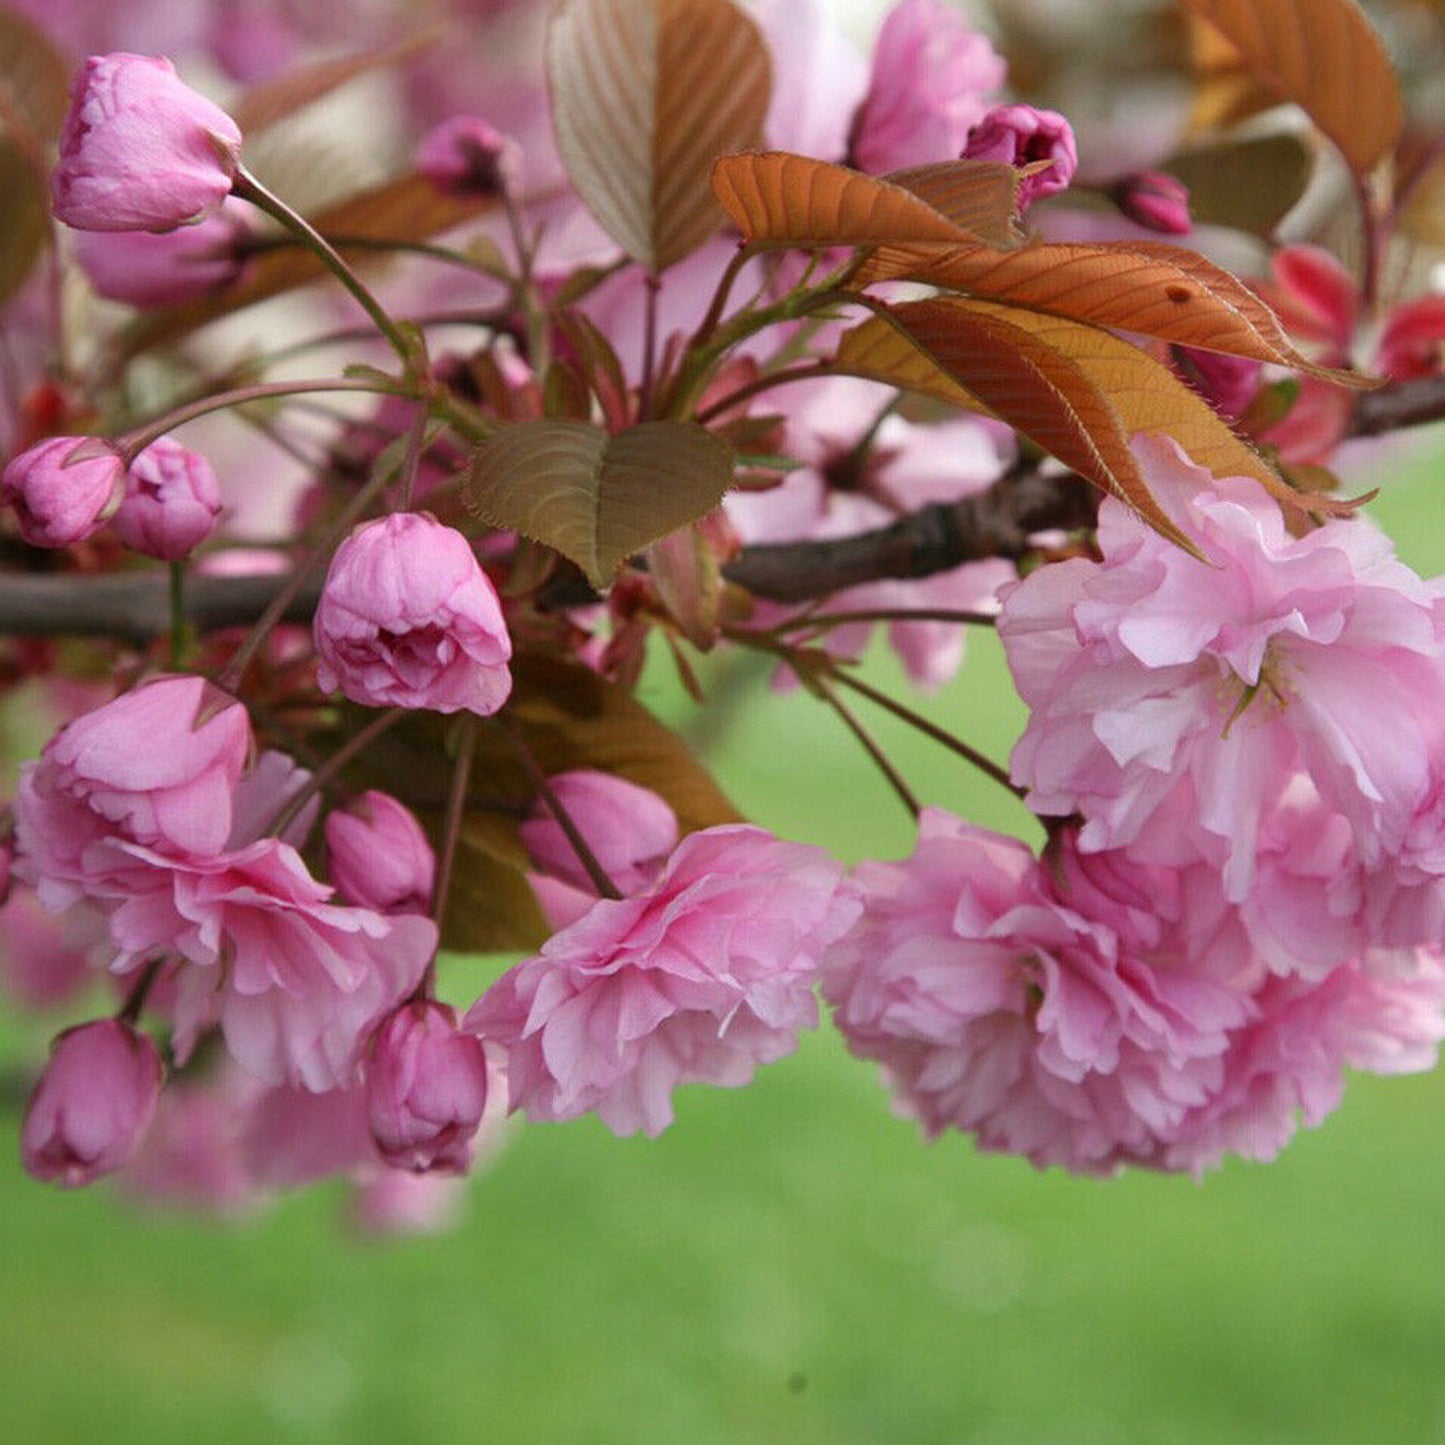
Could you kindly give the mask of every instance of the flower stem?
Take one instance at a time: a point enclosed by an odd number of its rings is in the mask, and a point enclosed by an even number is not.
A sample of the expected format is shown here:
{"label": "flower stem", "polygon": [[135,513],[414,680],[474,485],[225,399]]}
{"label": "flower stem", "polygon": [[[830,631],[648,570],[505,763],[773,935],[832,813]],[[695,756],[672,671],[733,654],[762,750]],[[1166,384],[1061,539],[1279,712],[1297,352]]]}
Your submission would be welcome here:
{"label": "flower stem", "polygon": [[920,803],[882,747],[840,697],[828,679],[816,671],[811,678],[812,687],[828,704],[853,734],[880,770],[913,819],[917,819],[921,811]]}
{"label": "flower stem", "polygon": [[321,793],[351,761],[407,714],[408,709],[398,706],[386,710],[370,721],[317,767],[303,785],[287,798],[267,829],[269,836],[281,836],[288,829],[312,798]]}
{"label": "flower stem", "polygon": [[438,860],[432,900],[432,915],[439,932],[442,930],[462,825],[465,815],[477,737],[477,718],[469,713],[460,723],[457,754],[444,818],[442,844]]}
{"label": "flower stem", "polygon": [[242,167],[238,172],[232,188],[234,195],[258,207],[304,241],[369,315],[409,372],[415,370],[418,362],[417,345],[405,337],[375,297],[331,243],[307,221]]}
{"label": "flower stem", "polygon": [[548,779],[526,745],[516,725],[503,714],[498,718],[533,786],[557,822],[600,896],[612,900],[620,900],[623,896],[595,855],[570,814],[552,788]]}

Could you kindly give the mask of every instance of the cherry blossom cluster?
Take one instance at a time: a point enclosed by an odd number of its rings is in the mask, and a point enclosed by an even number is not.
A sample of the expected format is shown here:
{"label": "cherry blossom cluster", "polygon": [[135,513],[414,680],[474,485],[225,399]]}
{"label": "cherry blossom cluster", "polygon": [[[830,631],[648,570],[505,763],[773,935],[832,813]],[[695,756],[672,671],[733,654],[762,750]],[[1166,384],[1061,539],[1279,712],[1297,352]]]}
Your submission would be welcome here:
{"label": "cherry blossom cluster", "polygon": [[[5,527],[56,576],[128,584],[162,561],[171,629],[153,645],[97,643],[67,691],[51,639],[6,654],[3,685],[39,684],[56,730],[20,775],[5,824],[7,994],[44,1008],[107,994],[109,1011],[61,1030],[31,1093],[20,1144],[28,1171],[68,1187],[115,1173],[136,1193],[231,1212],[327,1174],[352,1178],[358,1216],[380,1227],[428,1227],[454,1205],[457,1180],[498,1142],[506,1113],[551,1123],[593,1114],[620,1136],[667,1129],[682,1085],[737,1087],[795,1049],[826,1003],[851,1052],[879,1065],[901,1113],[1044,1165],[1102,1174],[1126,1165],[1200,1173],[1230,1155],[1266,1160],[1338,1105],[1346,1072],[1430,1068],[1445,1025],[1445,584],[1416,576],[1363,516],[1303,524],[1251,477],[1212,475],[1163,434],[1137,433],[1131,451],[1176,538],[1109,497],[1086,528],[1040,530],[920,576],[905,568],[795,596],[746,596],[723,572],[751,549],[828,546],[884,533],[903,517],[982,502],[1021,476],[1064,483],[1002,420],[903,409],[897,389],[829,366],[841,330],[816,257],[744,255],[721,233],[658,278],[625,261],[569,186],[537,110],[540,85],[482,117],[460,72],[471,52],[437,61],[408,103],[415,179],[477,216],[475,245],[410,244],[448,269],[372,279],[252,173],[241,128],[164,59],[115,49],[108,32],[75,77],[51,183],[65,266],[140,329],[107,333],[88,373],[36,373],[0,417]],[[578,764],[559,696],[580,677],[623,694],[644,667],[649,637],[664,637],[691,687],[686,651],[753,647],[776,662],[775,685],[824,699],[918,817],[912,856],[856,866],[739,821],[686,826],[662,776],[615,742]],[[886,13],[870,60],[842,38],[824,0],[763,0],[751,11],[772,61],[767,144],[878,176],[958,158],[1015,167],[1013,226],[1046,228],[1081,183],[1079,145],[1064,115],[1009,99],[1005,60],[944,0],[902,0]],[[733,487],[708,515],[643,547],[603,586],[561,540],[491,523],[463,499],[471,459],[500,430],[543,420],[639,431],[665,382],[738,458]],[[936,689],[962,666],[966,625],[995,626],[1030,718],[1006,771],[951,741],[1024,799],[1048,837],[1040,851],[917,802],[839,695],[879,624],[917,689]],[[317,328],[347,359],[320,379],[268,379],[264,360],[194,371],[153,407],[103,375],[147,321],[239,293],[267,251],[305,250],[349,295]],[[1438,296],[1404,303],[1363,348],[1361,290],[1326,251],[1284,247],[1256,288],[1322,366],[1367,365],[1396,380],[1439,374],[1445,318]],[[1348,431],[1350,396],[1315,374],[1286,382],[1250,358],[1174,345],[1174,372],[1287,466],[1325,466]],[[517,928],[542,938],[473,1001],[446,999],[442,979],[469,847],[526,878]],[[1189,196],[1175,178],[1129,161],[1088,186],[1113,225],[1188,236]],[[245,6],[204,55],[239,80],[328,41],[297,16],[252,34]],[[274,448],[234,477],[172,433],[240,417]],[[221,578],[269,584],[249,614],[193,630],[186,589]],[[446,351],[419,319],[444,296],[480,344]],[[13,312],[58,357],[57,308],[23,293]],[[486,828],[468,834],[468,809],[495,793]]]}

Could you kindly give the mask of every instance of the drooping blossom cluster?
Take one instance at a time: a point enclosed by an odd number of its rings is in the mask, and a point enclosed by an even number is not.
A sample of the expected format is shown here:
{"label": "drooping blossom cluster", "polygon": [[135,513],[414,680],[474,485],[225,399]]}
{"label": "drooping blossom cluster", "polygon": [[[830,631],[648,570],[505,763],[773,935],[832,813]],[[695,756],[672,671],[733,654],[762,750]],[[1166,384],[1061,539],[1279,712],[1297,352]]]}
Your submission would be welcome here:
{"label": "drooping blossom cluster", "polygon": [[1445,1031],[1438,806],[1445,654],[1440,591],[1395,560],[1388,542],[1366,521],[1337,521],[1292,537],[1277,506],[1252,479],[1213,479],[1165,440],[1135,438],[1153,488],[1202,555],[1168,542],[1119,504],[1105,502],[1098,527],[1099,560],[1077,558],[1047,566],[1005,591],[998,632],[1031,717],[1012,761],[1031,808],[1055,822],[1043,862],[1019,844],[930,813],[911,860],[860,867],[864,917],[830,957],[825,987],[852,1050],[882,1063],[901,1105],[933,1134],[950,1127],[975,1132],[982,1145],[1085,1171],[1106,1171],[1124,1162],[1201,1171],[1229,1152],[1272,1159],[1301,1120],[1317,1124],[1339,1101],[1345,1066],[1388,1073],[1430,1067]]}
{"label": "drooping blossom cluster", "polygon": [[[953,541],[1019,480],[1066,485],[999,416],[938,417],[901,401],[899,361],[840,375],[850,310],[897,322],[897,288],[845,294],[846,250],[743,252],[723,227],[656,275],[630,258],[554,142],[540,71],[472,24],[396,83],[407,109],[384,147],[412,168],[342,212],[341,232],[395,226],[402,265],[356,269],[386,238],[336,235],[337,253],[243,165],[241,127],[162,58],[115,50],[84,62],[57,143],[52,207],[66,234],[55,264],[102,306],[77,367],[54,290],[33,281],[10,304],[0,411],[5,522],[60,577],[165,582],[169,625],[135,624],[86,655],[90,676],[117,675],[118,697],[74,696],[0,827],[13,927],[0,981],[31,1005],[66,1002],[99,974],[117,993],[117,1013],[60,1032],[32,1095],[20,1142],[30,1172],[70,1187],[116,1171],[133,1191],[233,1212],[328,1173],[352,1178],[358,1217],[384,1228],[422,1227],[442,1217],[508,1111],[653,1135],[670,1126],[681,1085],[742,1086],[817,1023],[820,992],[854,1053],[880,1063],[904,1114],[1042,1164],[1099,1174],[1127,1165],[1200,1172],[1230,1153],[1263,1160],[1337,1105],[1346,1067],[1393,1073],[1429,1066],[1445,1024],[1445,592],[1406,569],[1367,521],[1300,527],[1252,479],[1209,476],[1162,436],[1133,440],[1145,484],[1200,556],[1170,543],[1112,499],[1087,538],[1015,524],[934,569],[909,555],[853,584],[749,593],[730,564],[777,545],[854,551],[928,512]],[[832,705],[915,813],[913,794],[838,694],[880,623],[916,687],[936,688],[961,666],[964,622],[994,621],[1030,716],[1011,773],[1051,835],[1043,854],[929,808],[910,859],[846,870],[823,851],[738,823],[652,731],[626,694],[664,638],[689,692],[706,696],[687,654],[751,645]],[[865,56],[837,28],[828,0],[763,0],[733,18],[771,57],[763,142],[938,228],[987,161],[1006,250],[1078,195],[1079,148],[1067,117],[1004,94],[1009,68],[988,37],[945,0],[899,0]],[[1445,320],[1438,295],[1404,303],[1362,347],[1367,292],[1319,247],[1279,250],[1258,289],[1320,364],[1369,361],[1397,380],[1439,372]],[[1174,342],[1167,328],[1149,344],[1199,396],[1296,465],[1326,463],[1347,428],[1349,395],[1309,374],[1281,419],[1256,405],[1276,385],[1261,358]],[[254,82],[324,46],[392,40],[368,9],[343,36],[332,18],[227,6],[180,69]],[[728,453],[734,487],[712,511],[649,537],[640,523],[680,479],[638,440],[680,426]],[[1134,225],[1180,237],[1192,229],[1188,190],[1145,152],[1095,163],[1093,189]],[[312,298],[237,354],[195,332],[255,277],[264,291],[330,270],[359,311]],[[523,958],[465,1009],[439,994],[438,951],[464,896]],[[537,423],[554,427],[497,519],[475,492],[496,433]],[[243,418],[247,442],[213,464],[170,432]],[[612,528],[637,545],[609,579],[571,538]],[[292,385],[272,365],[340,351],[332,374]],[[45,638],[0,675],[44,679],[57,651]],[[163,358],[141,385],[104,373],[152,349]],[[216,611],[192,630],[187,589],[205,579]],[[506,887],[447,894],[468,866]],[[416,219],[434,212],[475,227],[449,235]],[[929,371],[923,391],[957,396],[953,377]]]}

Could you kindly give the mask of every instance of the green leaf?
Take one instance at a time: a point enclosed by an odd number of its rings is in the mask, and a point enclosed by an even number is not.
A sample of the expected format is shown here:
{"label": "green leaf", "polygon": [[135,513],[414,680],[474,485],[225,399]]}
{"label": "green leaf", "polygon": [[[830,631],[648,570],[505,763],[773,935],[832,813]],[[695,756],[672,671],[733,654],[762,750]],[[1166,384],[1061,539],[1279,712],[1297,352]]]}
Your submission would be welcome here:
{"label": "green leaf", "polygon": [[723,220],[710,190],[710,166],[719,155],[758,145],[769,102],[772,70],[766,45],[755,23],[730,0],[564,0],[553,15],[546,37],[546,66],[558,147],[575,189],[601,225],[628,255],[656,273],[686,257],[720,228]]}
{"label": "green leaf", "polygon": [[469,504],[490,525],[513,530],[551,546],[577,564],[597,588],[606,588],[620,564],[632,553],[710,512],[720,501],[732,480],[733,452],[725,444],[697,424],[672,421],[648,422],[613,435],[589,422],[534,420],[504,428],[482,445],[473,460]]}

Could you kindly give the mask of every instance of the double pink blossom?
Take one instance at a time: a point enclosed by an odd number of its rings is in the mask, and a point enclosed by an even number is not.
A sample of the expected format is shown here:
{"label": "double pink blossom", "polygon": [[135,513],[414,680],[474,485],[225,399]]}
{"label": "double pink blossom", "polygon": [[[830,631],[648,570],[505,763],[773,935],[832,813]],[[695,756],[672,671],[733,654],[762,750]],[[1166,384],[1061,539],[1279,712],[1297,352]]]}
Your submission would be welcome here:
{"label": "double pink blossom", "polygon": [[1082,1172],[1108,1172],[1124,1164],[1202,1172],[1228,1153],[1272,1159],[1300,1124],[1318,1123],[1339,1102],[1346,1066],[1397,1073],[1430,1067],[1445,1029],[1445,974],[1436,955],[1418,951],[1382,964],[1353,958],[1308,976],[1278,977],[1255,952],[1250,932],[1207,867],[1139,864],[1118,854],[1081,854],[1071,829],[1059,833],[1047,864],[1038,864],[1023,845],[928,809],[913,857],[896,864],[865,863],[855,873],[864,913],[825,961],[824,990],[852,1052],[880,1063],[901,1111],[916,1117],[930,1135],[952,1128],[974,1133],[981,1145]]}
{"label": "double pink blossom", "polygon": [[1366,520],[1332,521],[1296,539],[1287,532],[1278,506],[1252,479],[1212,479],[1165,440],[1141,437],[1134,444],[1152,489],[1208,560],[1203,562],[1159,537],[1121,504],[1105,501],[1098,530],[1102,561],[1072,560],[1040,569],[1006,594],[998,629],[1031,719],[1013,755],[1013,777],[1028,787],[1031,806],[1045,815],[1083,814],[1085,848],[1123,847],[1142,859],[1203,857],[1221,868],[1231,901],[1248,897],[1269,822],[1298,773],[1348,828],[1359,865],[1383,888],[1398,874],[1425,879],[1445,874],[1441,813],[1445,792],[1445,605],[1440,591],[1395,560],[1388,540]]}
{"label": "double pink blossom", "polygon": [[1061,113],[1020,104],[994,106],[970,129],[961,155],[967,159],[997,162],[1024,169],[1043,164],[1046,168],[1023,175],[1018,184],[1017,209],[1026,210],[1033,202],[1068,188],[1079,165],[1073,128]]}
{"label": "double pink blossom", "polygon": [[390,795],[370,789],[348,809],[330,812],[325,824],[330,880],[342,896],[351,902],[384,914],[425,912],[431,907],[436,868],[435,854],[415,815]]}
{"label": "double pink blossom", "polygon": [[511,969],[468,1011],[465,1026],[506,1049],[511,1106],[538,1120],[565,1120],[593,1110],[614,1133],[658,1135],[673,1120],[672,1091],[690,1081],[732,1087],[750,1082],[757,1066],[792,1053],[800,1030],[817,1024],[813,987],[821,953],[852,921],[858,905],[839,889],[842,867],[816,848],[779,841],[755,827],[712,828],[683,839],[655,884],[633,898],[597,901],[585,915],[550,939],[540,954]]}
{"label": "double pink blossom", "polygon": [[236,282],[246,266],[245,243],[250,230],[232,209],[241,203],[233,201],[195,225],[164,232],[137,231],[128,233],[84,231],[77,233],[71,252],[96,296],[142,308],[174,305],[207,296]]}
{"label": "double pink blossom", "polygon": [[369,1029],[415,987],[436,949],[436,926],[419,915],[385,918],[369,909],[337,906],[288,841],[255,835],[295,790],[294,770],[262,763],[241,777],[252,740],[244,709],[201,678],[179,677],[154,680],[68,725],[23,772],[15,807],[22,870],[46,906],[58,910],[85,898],[105,915],[117,975],[133,974],[160,956],[169,959],[156,990],[173,1022],[176,1054],[183,1059],[206,1029],[219,1025],[236,1060],[264,1081],[296,1081],[315,1091],[335,1088],[353,1076]]}
{"label": "double pink blossom", "polygon": [[407,1003],[384,1020],[373,1036],[366,1068],[368,1109],[372,1138],[383,1160],[394,1167],[419,1172],[465,1173],[471,1161],[471,1142],[480,1125],[487,1102],[487,1065],[481,1042],[474,1035],[457,1032],[455,1013],[449,1006],[430,1000]]}
{"label": "double pink blossom", "polygon": [[464,536],[425,513],[395,513],[357,527],[334,554],[315,615],[314,632],[319,659],[318,682],[325,691],[340,690],[353,701],[376,706],[401,706],[449,713],[465,709],[486,717],[498,711],[509,696],[511,644],[497,594]]}
{"label": "double pink blossom", "polygon": [[185,557],[212,533],[221,511],[221,496],[215,473],[206,457],[165,436],[156,439],[137,456],[126,473],[124,495],[111,522],[118,538],[134,551],[160,560],[177,561]]}

